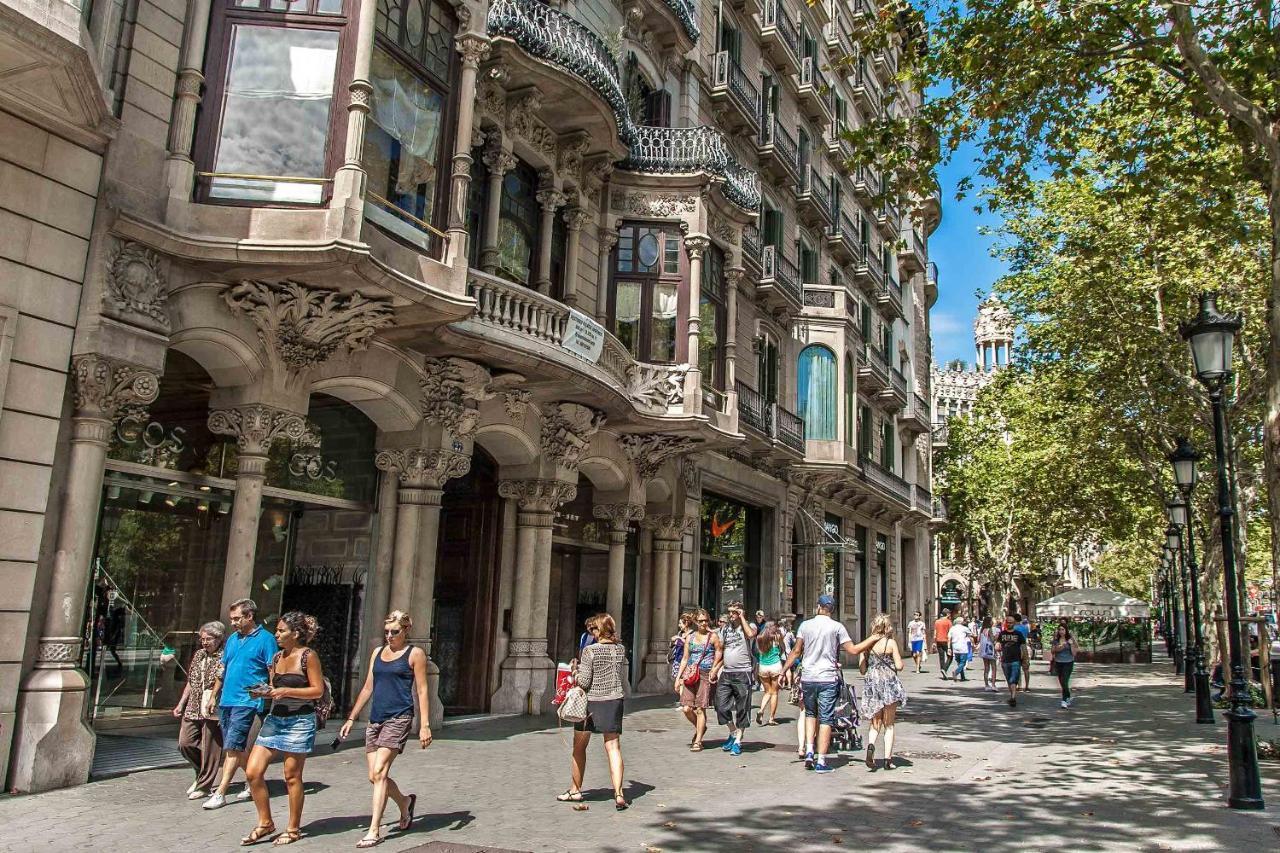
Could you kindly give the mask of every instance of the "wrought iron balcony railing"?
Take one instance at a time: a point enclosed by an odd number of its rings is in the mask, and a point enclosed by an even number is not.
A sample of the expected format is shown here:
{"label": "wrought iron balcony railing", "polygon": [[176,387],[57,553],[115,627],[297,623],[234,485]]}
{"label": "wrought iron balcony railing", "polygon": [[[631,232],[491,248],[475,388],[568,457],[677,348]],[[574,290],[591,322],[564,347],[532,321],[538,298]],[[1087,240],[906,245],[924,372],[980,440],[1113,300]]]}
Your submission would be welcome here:
{"label": "wrought iron balcony railing", "polygon": [[803,292],[800,282],[800,271],[794,262],[788,258],[780,248],[767,244],[762,251],[762,264],[761,283],[774,285],[791,296],[797,305],[803,304]]}
{"label": "wrought iron balcony railing", "polygon": [[734,59],[729,51],[722,51],[716,54],[713,71],[713,86],[723,86],[745,116],[757,122],[760,112],[760,99],[758,87]]}
{"label": "wrought iron balcony railing", "polygon": [[804,422],[802,418],[779,404],[772,404],[776,429],[776,436],[779,442],[802,454],[805,452]]}
{"label": "wrought iron balcony railing", "polygon": [[594,89],[611,107],[618,123],[619,137],[628,142],[632,139],[634,124],[630,119],[617,65],[606,44],[586,27],[564,14],[537,0],[491,0],[487,18],[487,31],[492,36],[509,36],[529,54],[552,63],[578,77]]}
{"label": "wrought iron balcony railing", "polygon": [[929,490],[917,484],[913,484],[914,504],[916,510],[932,518],[933,514],[934,498]]}
{"label": "wrought iron balcony railing", "polygon": [[864,458],[862,469],[864,479],[873,484],[908,506],[912,505],[913,495],[912,484],[879,463],[869,458]]}
{"label": "wrought iron balcony railing", "polygon": [[757,209],[760,201],[759,179],[756,174],[740,166],[732,156],[720,130],[707,126],[673,128],[638,125],[634,129],[634,136],[630,149],[630,155],[623,165],[626,169],[643,172],[684,173],[705,172],[722,178],[725,183],[725,196],[746,209]]}
{"label": "wrought iron balcony railing", "polygon": [[879,376],[887,383],[889,378],[889,368],[883,351],[868,341],[864,346],[864,364]]}
{"label": "wrought iron balcony railing", "polygon": [[744,263],[751,265],[758,271],[761,266],[761,257],[763,245],[758,228],[754,225],[748,225],[743,228],[742,237],[742,259]]}
{"label": "wrought iron balcony railing", "polygon": [[776,27],[782,41],[790,52],[792,59],[798,62],[800,56],[798,31],[796,25],[787,12],[785,7],[780,0],[765,0],[764,12],[762,22],[763,28]]}
{"label": "wrought iron balcony railing", "polygon": [[809,87],[813,93],[824,106],[828,116],[834,114],[834,92],[828,83],[820,67],[819,60],[815,57],[804,57],[801,63],[800,82],[801,87]]}
{"label": "wrought iron balcony railing", "polygon": [[893,367],[890,372],[890,376],[892,388],[901,394],[904,400],[907,398],[908,393],[906,377],[899,368]]}
{"label": "wrought iron balcony railing", "polygon": [[774,151],[781,160],[785,162],[792,172],[798,175],[799,166],[798,145],[795,139],[772,113],[766,113],[762,122],[760,137],[760,146],[773,146]]}
{"label": "wrought iron balcony railing", "polygon": [[738,398],[738,408],[740,424],[744,425],[765,436],[771,435],[771,421],[768,409],[768,404],[760,393],[738,379],[735,384]]}
{"label": "wrought iron balcony railing", "polygon": [[690,38],[695,42],[699,41],[700,29],[697,20],[698,11],[696,5],[690,0],[662,0],[672,10]]}

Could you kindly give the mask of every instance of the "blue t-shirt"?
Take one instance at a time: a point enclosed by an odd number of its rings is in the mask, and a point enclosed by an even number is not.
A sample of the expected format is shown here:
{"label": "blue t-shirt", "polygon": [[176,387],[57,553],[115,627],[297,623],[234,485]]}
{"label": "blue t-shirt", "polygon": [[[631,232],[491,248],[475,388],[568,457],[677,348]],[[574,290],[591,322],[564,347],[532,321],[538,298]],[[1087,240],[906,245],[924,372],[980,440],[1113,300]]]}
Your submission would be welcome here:
{"label": "blue t-shirt", "polygon": [[262,711],[264,699],[249,696],[248,687],[268,680],[269,666],[278,649],[274,635],[259,624],[247,637],[233,631],[226,642],[223,656],[223,685],[219,707],[254,707]]}
{"label": "blue t-shirt", "polygon": [[1029,639],[1029,625],[1022,623],[1020,623],[1014,626],[1014,630],[1020,633],[1025,639]]}

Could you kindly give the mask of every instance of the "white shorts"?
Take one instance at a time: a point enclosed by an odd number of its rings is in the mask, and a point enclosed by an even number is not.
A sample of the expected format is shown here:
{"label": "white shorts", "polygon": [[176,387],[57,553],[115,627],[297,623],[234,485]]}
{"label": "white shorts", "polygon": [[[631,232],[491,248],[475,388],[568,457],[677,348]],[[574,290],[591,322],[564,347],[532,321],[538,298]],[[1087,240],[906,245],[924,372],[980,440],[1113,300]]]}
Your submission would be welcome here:
{"label": "white shorts", "polygon": [[782,662],[765,665],[760,665],[758,672],[760,677],[776,677],[781,676],[783,669]]}

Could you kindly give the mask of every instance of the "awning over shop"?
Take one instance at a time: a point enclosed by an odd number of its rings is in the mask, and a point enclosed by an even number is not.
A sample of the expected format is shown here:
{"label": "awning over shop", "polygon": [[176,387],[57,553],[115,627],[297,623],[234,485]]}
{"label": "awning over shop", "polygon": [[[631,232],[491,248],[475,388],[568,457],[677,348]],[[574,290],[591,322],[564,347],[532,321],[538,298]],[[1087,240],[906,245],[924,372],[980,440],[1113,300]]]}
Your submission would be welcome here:
{"label": "awning over shop", "polygon": [[1039,619],[1054,618],[1094,618],[1099,619],[1150,618],[1151,614],[1148,603],[1105,588],[1073,589],[1036,604],[1036,614]]}

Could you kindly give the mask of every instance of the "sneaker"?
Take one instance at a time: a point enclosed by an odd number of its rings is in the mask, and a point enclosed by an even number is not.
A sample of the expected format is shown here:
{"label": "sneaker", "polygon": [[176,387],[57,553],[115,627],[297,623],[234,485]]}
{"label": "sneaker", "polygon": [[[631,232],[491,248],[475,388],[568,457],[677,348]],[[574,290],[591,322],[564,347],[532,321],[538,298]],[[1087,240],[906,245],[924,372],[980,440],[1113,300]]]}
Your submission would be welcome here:
{"label": "sneaker", "polygon": [[187,796],[187,800],[197,800],[206,798],[208,796],[207,792],[201,789],[197,789],[190,792]]}
{"label": "sneaker", "polygon": [[731,736],[725,742],[722,746],[722,751],[729,752],[732,750],[736,742],[736,736]]}
{"label": "sneaker", "polygon": [[196,791],[198,784],[198,779],[197,781],[193,781],[186,791],[187,794],[189,795]]}
{"label": "sneaker", "polygon": [[1069,706],[1069,704],[1067,700],[1062,700],[1060,703],[1060,707],[1063,709],[1067,709]]}
{"label": "sneaker", "polygon": [[807,752],[804,758],[804,765],[806,770],[810,770],[814,769],[814,754],[811,752]]}
{"label": "sneaker", "polygon": [[247,784],[233,799],[237,802],[243,802],[248,801],[252,798],[251,792]]}
{"label": "sneaker", "polygon": [[1064,701],[1066,701],[1066,705],[1068,708],[1072,707],[1072,706],[1074,702],[1074,697],[1069,697],[1069,698]]}
{"label": "sneaker", "polygon": [[202,805],[202,808],[208,810],[217,809],[223,807],[225,804],[225,798],[223,794],[214,792]]}
{"label": "sneaker", "polygon": [[740,740],[736,739],[735,738],[728,753],[733,756],[740,756],[742,752]]}
{"label": "sneaker", "polygon": [[814,773],[824,774],[833,772],[835,768],[825,763],[818,763],[813,767]]}

